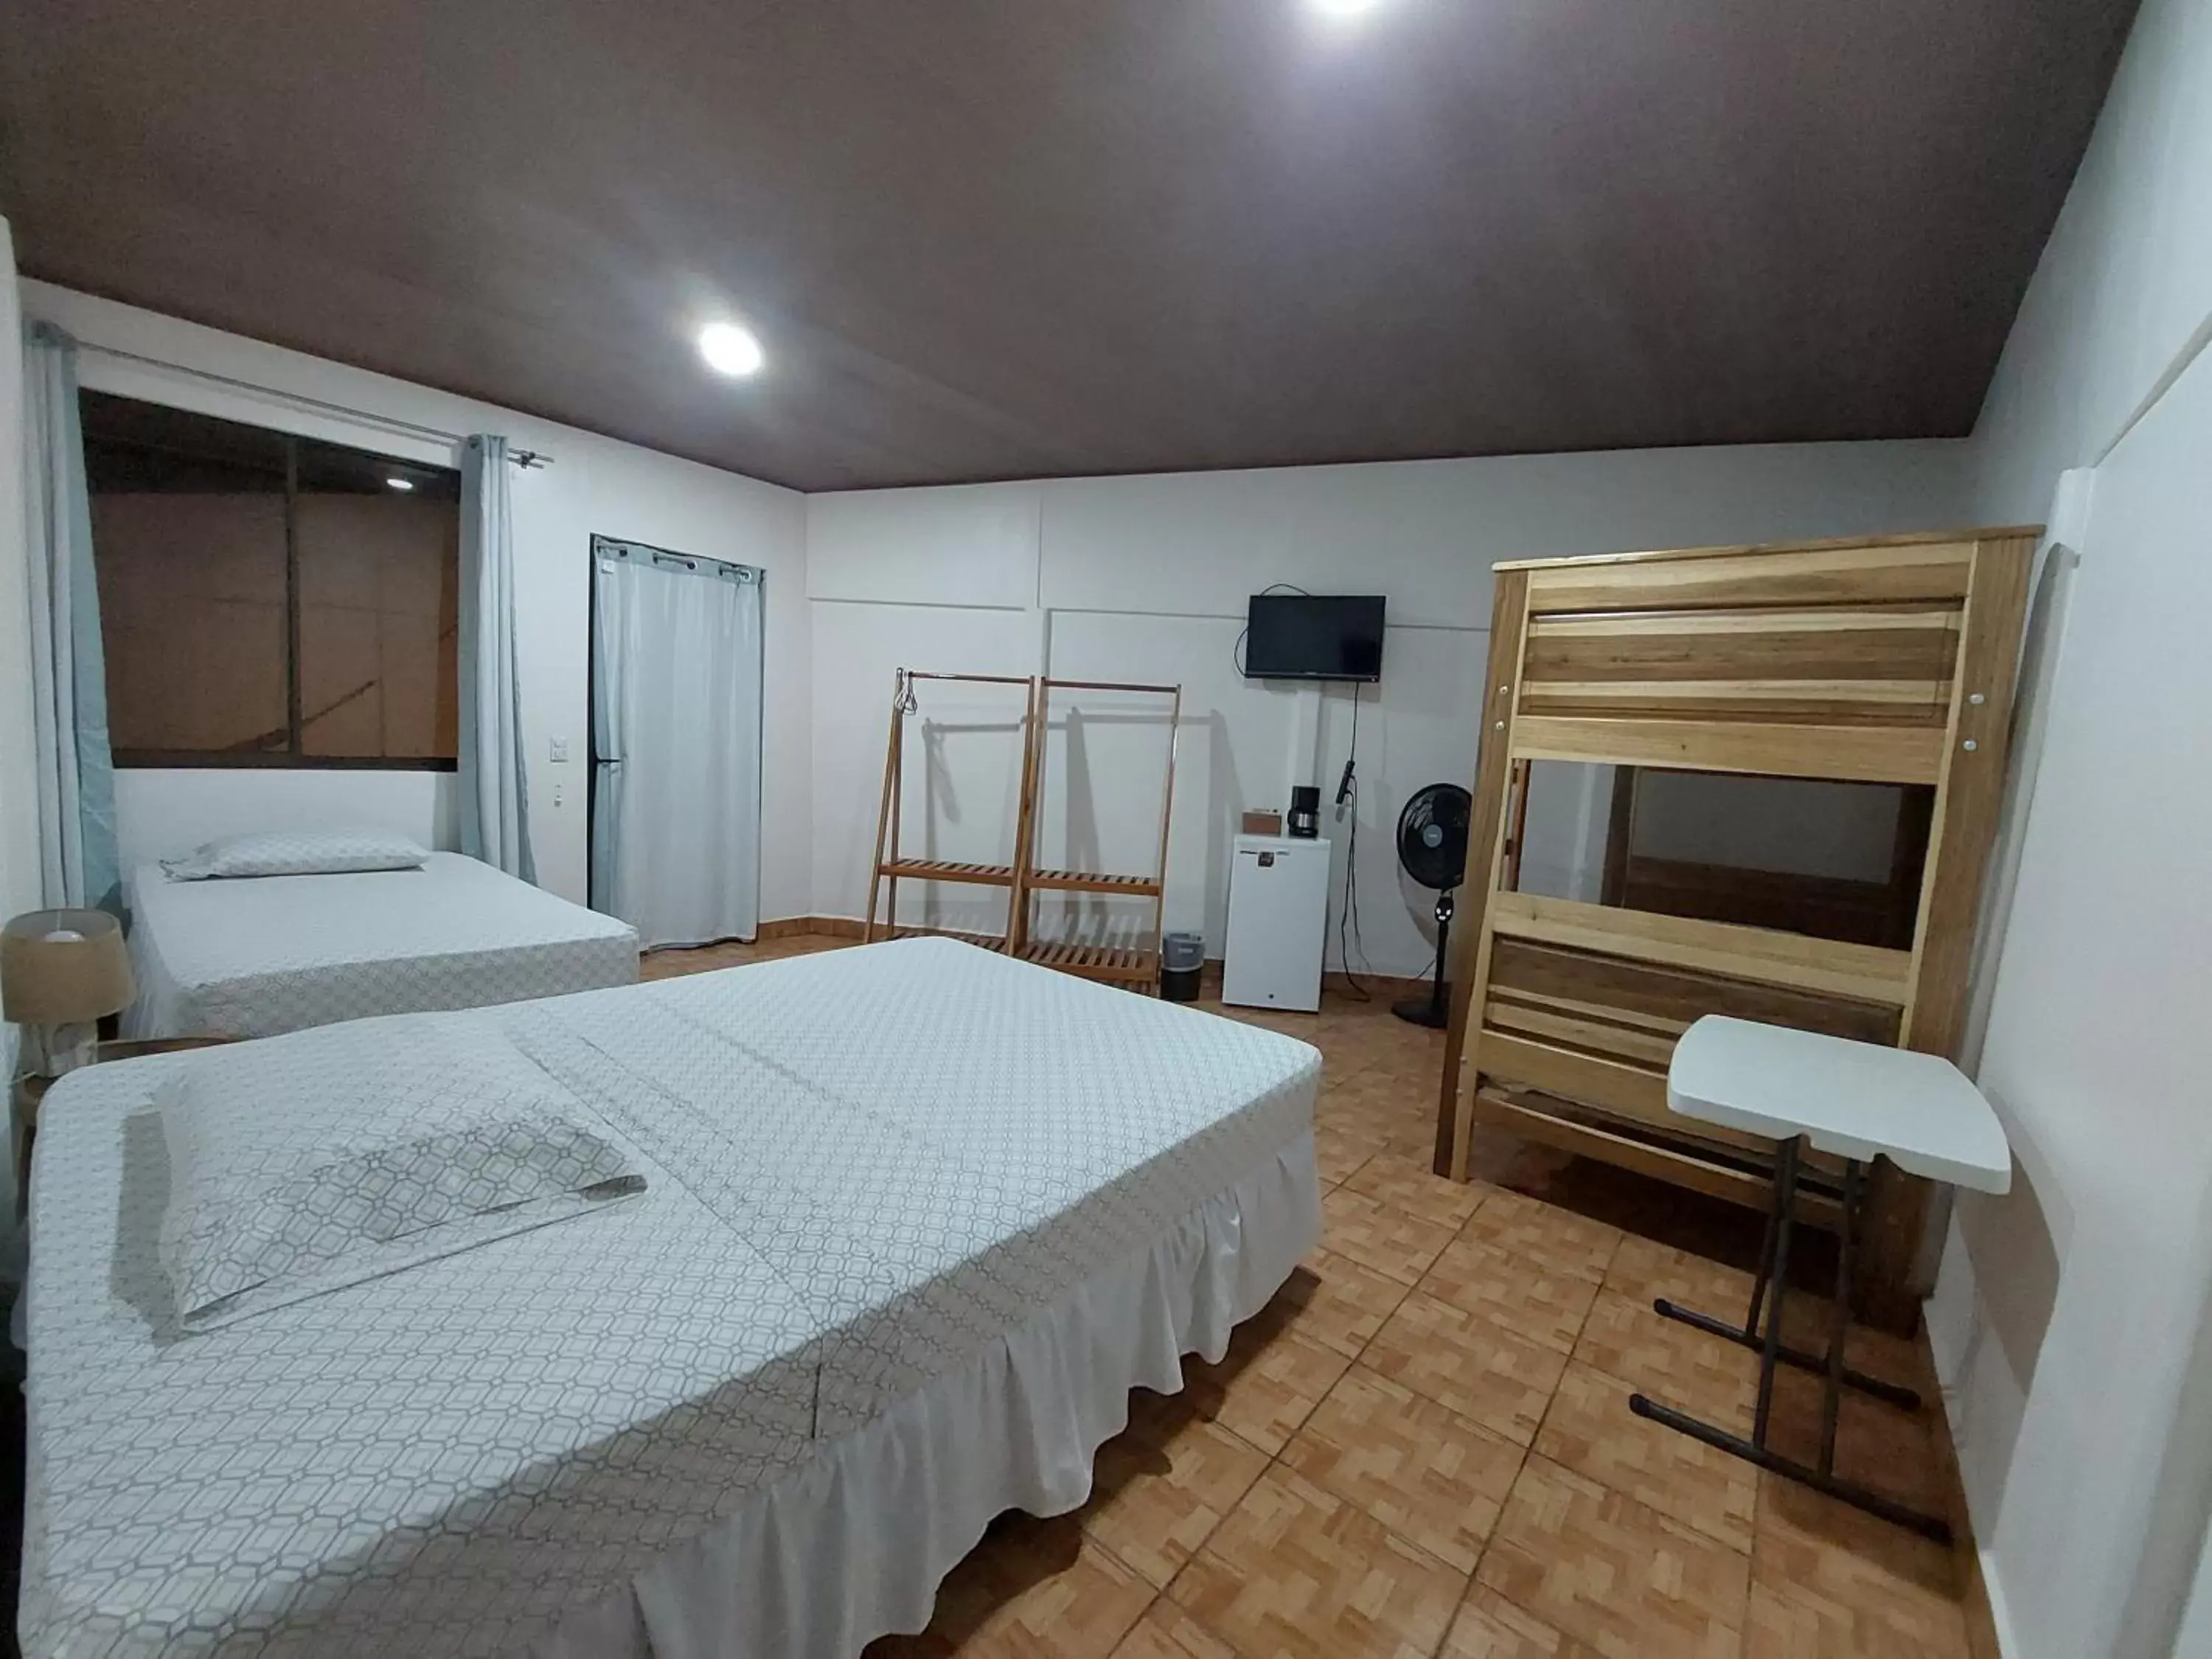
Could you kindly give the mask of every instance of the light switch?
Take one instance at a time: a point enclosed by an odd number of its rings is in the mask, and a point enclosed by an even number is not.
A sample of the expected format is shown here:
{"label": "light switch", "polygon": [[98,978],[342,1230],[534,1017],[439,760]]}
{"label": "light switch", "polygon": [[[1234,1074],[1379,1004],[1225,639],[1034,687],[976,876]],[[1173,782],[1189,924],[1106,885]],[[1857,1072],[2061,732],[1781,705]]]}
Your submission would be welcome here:
{"label": "light switch", "polygon": [[564,735],[550,738],[549,749],[549,759],[554,763],[566,763],[568,759],[568,740]]}

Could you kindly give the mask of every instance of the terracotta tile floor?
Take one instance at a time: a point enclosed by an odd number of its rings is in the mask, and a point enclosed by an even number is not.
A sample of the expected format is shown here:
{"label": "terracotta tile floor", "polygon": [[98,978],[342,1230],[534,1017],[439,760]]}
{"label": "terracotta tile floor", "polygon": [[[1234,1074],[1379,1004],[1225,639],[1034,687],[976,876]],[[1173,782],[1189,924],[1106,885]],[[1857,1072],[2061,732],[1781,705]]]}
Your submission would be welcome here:
{"label": "terracotta tile floor", "polygon": [[[1323,1243],[1214,1367],[1190,1361],[1180,1395],[1134,1395],[1128,1431],[1099,1451],[1091,1504],[1061,1518],[1002,1517],[942,1586],[930,1630],[875,1644],[868,1659],[952,1656],[1018,1659],[1961,1659],[1968,1653],[1951,1553],[1632,1416],[1626,1402],[1635,1388],[1748,1429],[1753,1357],[1653,1314],[1655,1294],[1730,1313],[1747,1294],[1757,1218],[1624,1174],[1497,1139],[1478,1148],[1480,1181],[1458,1188],[1428,1173],[1441,1036],[1333,994],[1319,1016],[1272,1015],[1199,1005],[1312,1041],[1327,1056],[1316,1135],[1326,1200]],[[1843,1472],[1933,1507],[1942,1493],[1938,1423],[1851,1400],[1840,1437]],[[835,947],[844,941],[805,937],[651,957],[647,977]],[[1790,1377],[1778,1403],[1778,1433],[1796,1450],[1817,1436],[1817,1388]],[[1856,1333],[1854,1358],[1871,1370],[1919,1382],[1911,1346]]]}

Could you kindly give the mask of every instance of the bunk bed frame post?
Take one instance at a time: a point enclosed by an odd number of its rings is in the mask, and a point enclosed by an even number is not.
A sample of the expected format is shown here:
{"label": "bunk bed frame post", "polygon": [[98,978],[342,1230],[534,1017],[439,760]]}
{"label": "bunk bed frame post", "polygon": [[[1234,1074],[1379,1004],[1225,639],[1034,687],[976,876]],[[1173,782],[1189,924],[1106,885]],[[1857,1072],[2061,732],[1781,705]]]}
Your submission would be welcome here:
{"label": "bunk bed frame post", "polygon": [[1523,760],[1513,763],[1510,800],[1504,840],[1502,885],[1510,889],[1518,887],[1524,846],[1530,781],[1530,763]]}
{"label": "bunk bed frame post", "polygon": [[1492,925],[1507,824],[1506,795],[1512,769],[1510,757],[1516,690],[1522,664],[1527,611],[1527,573],[1510,569],[1496,574],[1489,659],[1478,749],[1468,872],[1476,894],[1476,913],[1457,934],[1449,977],[1452,1001],[1447,1029],[1434,1164],[1437,1174],[1466,1180],[1472,1133],[1475,1078],[1467,1062],[1466,1034],[1482,1026],[1481,986],[1486,981],[1493,943]]}
{"label": "bunk bed frame post", "polygon": [[[1992,538],[1976,544],[1964,608],[1942,769],[1936,790],[1912,940],[1911,996],[1901,1014],[1899,1045],[1945,1057],[1955,1054],[1962,1035],[1984,878],[2002,803],[2018,663],[2036,536]],[[1926,1184],[1903,1176],[1885,1160],[1872,1166],[1862,1244],[1865,1311],[1879,1322],[1903,1327],[1917,1317],[1919,1286],[1913,1283],[1929,1215]]]}

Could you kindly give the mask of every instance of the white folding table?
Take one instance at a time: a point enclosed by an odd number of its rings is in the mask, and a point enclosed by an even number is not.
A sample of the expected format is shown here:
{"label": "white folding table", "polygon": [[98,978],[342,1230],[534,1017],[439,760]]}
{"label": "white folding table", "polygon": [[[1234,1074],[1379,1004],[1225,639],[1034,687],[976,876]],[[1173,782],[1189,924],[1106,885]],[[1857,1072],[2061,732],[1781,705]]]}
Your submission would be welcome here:
{"label": "white folding table", "polygon": [[[1846,1386],[1905,1409],[1919,1408],[1917,1392],[1858,1373],[1844,1364],[1853,1254],[1864,1190],[1863,1166],[1881,1157],[1911,1174],[1998,1194],[2009,1188],[2012,1155],[2002,1124],[1974,1085],[1942,1057],[1722,1016],[1697,1020],[1677,1042],[1668,1070],[1668,1108],[1677,1114],[1773,1139],[1780,1144],[1766,1232],[1747,1319],[1742,1327],[1658,1299],[1658,1313],[1760,1352],[1759,1382],[1751,1437],[1746,1438],[1637,1393],[1630,1407],[1642,1416],[1926,1535],[1948,1542],[1949,1525],[1837,1475],[1833,1466],[1842,1389]],[[1818,1357],[1783,1342],[1782,1326],[1802,1154],[1808,1146],[1844,1159],[1834,1304],[1826,1352]],[[1819,1464],[1808,1465],[1772,1450],[1768,1437],[1777,1368],[1785,1363],[1825,1376]]]}

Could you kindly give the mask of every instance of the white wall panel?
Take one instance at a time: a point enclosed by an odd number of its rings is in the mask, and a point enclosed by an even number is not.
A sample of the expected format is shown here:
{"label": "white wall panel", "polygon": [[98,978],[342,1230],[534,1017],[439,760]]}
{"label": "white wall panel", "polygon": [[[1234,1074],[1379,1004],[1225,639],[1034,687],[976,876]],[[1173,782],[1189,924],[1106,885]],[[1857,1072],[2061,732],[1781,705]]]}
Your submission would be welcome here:
{"label": "white wall panel", "polygon": [[1027,609],[1035,600],[1042,487],[1033,483],[867,491],[811,497],[807,526],[809,597],[817,599],[1012,609]]}
{"label": "white wall panel", "polygon": [[1384,592],[1394,623],[1486,628],[1492,564],[1514,559],[1948,526],[1963,520],[1960,444],[1922,442],[1718,447],[1051,481],[1044,486],[1042,592],[1046,607],[1240,617],[1249,594],[1279,581],[1320,592]]}

